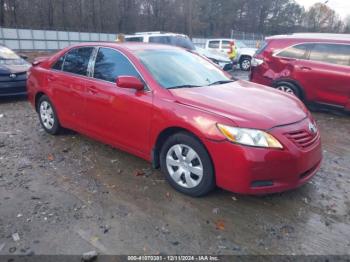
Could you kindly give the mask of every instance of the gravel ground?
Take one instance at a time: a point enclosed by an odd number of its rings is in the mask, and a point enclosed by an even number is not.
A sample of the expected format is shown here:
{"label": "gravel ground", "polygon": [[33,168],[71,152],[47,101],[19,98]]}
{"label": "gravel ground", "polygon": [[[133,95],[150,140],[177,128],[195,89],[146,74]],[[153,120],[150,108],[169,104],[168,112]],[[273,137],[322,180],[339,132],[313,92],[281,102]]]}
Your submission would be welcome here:
{"label": "gravel ground", "polygon": [[[131,155],[72,132],[55,137],[46,134],[39,124],[38,117],[26,100],[1,100],[0,107],[0,254],[81,254],[93,250],[103,254],[300,254],[350,254],[350,136],[350,117],[337,114],[313,112],[323,136],[324,160],[321,170],[311,182],[294,191],[261,197],[240,196],[218,189],[206,197],[197,199],[188,197],[174,191],[166,182],[159,170],[152,170],[150,164]],[[235,71],[236,76],[247,77],[246,73]]]}

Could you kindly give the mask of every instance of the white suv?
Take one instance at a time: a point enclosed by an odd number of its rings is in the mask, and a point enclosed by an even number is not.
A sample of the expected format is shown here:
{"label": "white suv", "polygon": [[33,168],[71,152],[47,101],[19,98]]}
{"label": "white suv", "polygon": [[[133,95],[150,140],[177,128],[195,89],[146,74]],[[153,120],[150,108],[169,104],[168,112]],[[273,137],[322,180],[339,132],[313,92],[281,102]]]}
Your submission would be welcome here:
{"label": "white suv", "polygon": [[135,42],[154,43],[171,45],[181,47],[186,49],[192,52],[194,52],[207,58],[218,65],[223,69],[227,71],[232,69],[232,64],[227,55],[225,55],[215,51],[206,50],[195,46],[187,35],[174,33],[164,32],[142,32],[129,35],[125,35],[125,42]]}
{"label": "white suv", "polygon": [[229,50],[231,41],[234,41],[235,45],[237,49],[237,56],[235,60],[235,62],[239,64],[241,69],[245,71],[251,70],[250,69],[251,65],[251,61],[253,57],[257,50],[256,48],[250,48],[245,45],[242,41],[231,39],[211,39],[206,42],[206,46],[205,48],[206,50],[217,51],[227,54]]}

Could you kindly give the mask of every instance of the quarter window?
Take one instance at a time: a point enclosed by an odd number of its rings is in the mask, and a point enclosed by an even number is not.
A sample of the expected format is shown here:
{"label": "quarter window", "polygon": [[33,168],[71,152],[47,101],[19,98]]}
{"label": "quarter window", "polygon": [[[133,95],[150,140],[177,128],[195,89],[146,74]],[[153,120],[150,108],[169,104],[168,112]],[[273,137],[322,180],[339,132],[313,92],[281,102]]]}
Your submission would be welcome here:
{"label": "quarter window", "polygon": [[62,70],[62,66],[64,61],[64,57],[66,56],[61,56],[52,67],[52,69],[58,70]]}
{"label": "quarter window", "polygon": [[283,51],[282,51],[276,56],[281,57],[297,59],[306,59],[307,57],[307,53],[310,47],[310,44],[302,44],[294,46],[288,48]]}
{"label": "quarter window", "polygon": [[94,68],[94,73],[93,77],[99,79],[111,82],[115,82],[117,77],[122,76],[134,76],[139,78],[139,75],[133,65],[129,61],[126,57],[119,52],[108,48],[100,48],[97,55]]}
{"label": "quarter window", "polygon": [[82,48],[76,48],[70,51],[66,54],[63,66],[63,71],[86,76],[90,59],[92,53],[94,48],[92,47],[84,47]]}
{"label": "quarter window", "polygon": [[328,63],[341,65],[348,66],[350,65],[350,45],[334,44],[315,44],[310,54],[310,60],[324,62]]}

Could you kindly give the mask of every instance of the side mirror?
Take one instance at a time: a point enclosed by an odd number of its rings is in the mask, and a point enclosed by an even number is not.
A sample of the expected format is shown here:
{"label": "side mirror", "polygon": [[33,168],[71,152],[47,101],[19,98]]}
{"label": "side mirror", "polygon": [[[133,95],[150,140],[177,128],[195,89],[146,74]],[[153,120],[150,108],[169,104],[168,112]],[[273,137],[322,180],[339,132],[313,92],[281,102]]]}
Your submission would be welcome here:
{"label": "side mirror", "polygon": [[22,59],[27,60],[28,58],[28,56],[22,54],[20,55],[19,55]]}
{"label": "side mirror", "polygon": [[116,85],[120,88],[122,88],[135,89],[139,91],[144,89],[144,83],[141,82],[137,77],[131,76],[121,76],[116,79]]}

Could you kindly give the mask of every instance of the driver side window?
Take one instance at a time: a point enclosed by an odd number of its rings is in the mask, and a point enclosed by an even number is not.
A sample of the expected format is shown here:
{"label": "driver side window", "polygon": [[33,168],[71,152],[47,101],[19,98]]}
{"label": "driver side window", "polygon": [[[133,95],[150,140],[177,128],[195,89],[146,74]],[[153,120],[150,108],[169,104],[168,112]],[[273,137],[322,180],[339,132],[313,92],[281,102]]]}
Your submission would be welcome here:
{"label": "driver side window", "polygon": [[139,74],[134,67],[126,57],[119,52],[109,48],[100,48],[96,57],[94,68],[94,72],[93,77],[99,79],[106,81],[112,82],[114,83],[119,76],[134,76],[140,78]]}

